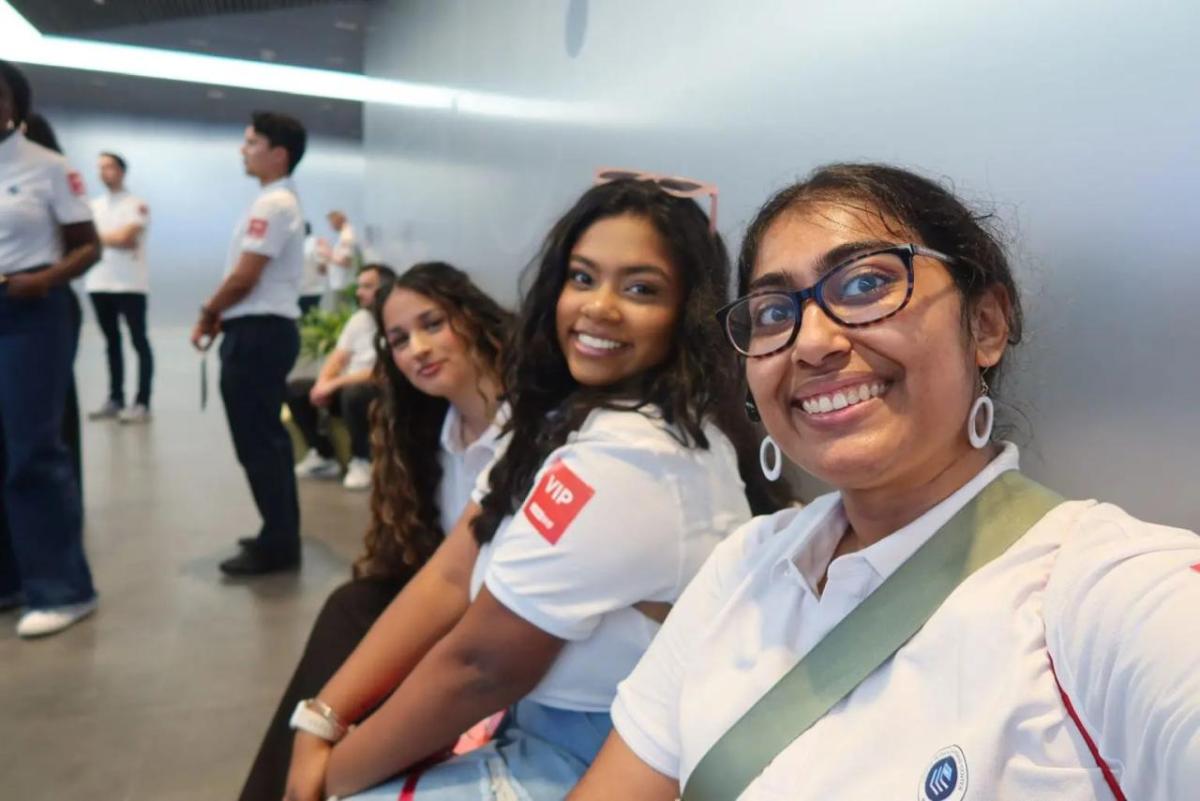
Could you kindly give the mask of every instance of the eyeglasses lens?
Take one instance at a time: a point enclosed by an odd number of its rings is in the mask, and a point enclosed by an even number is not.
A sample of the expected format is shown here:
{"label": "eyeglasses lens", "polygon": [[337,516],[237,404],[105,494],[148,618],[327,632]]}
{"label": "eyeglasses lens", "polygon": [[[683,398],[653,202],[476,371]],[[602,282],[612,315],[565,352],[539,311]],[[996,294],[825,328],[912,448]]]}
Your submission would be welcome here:
{"label": "eyeglasses lens", "polygon": [[[903,257],[893,252],[871,255],[843,265],[827,275],[821,282],[821,292],[825,309],[832,319],[844,325],[862,325],[888,317],[903,306],[908,294],[909,283],[908,270]],[[795,296],[789,292],[760,292],[744,298],[730,309],[726,322],[726,329],[731,342],[739,352],[751,356],[769,354],[785,346],[800,324],[801,312]]]}

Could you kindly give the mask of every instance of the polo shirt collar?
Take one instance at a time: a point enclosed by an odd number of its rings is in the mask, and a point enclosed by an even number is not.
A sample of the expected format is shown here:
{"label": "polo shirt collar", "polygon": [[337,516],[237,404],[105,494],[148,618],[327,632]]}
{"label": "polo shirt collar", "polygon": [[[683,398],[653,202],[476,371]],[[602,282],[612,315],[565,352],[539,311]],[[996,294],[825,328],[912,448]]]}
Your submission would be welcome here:
{"label": "polo shirt collar", "polygon": [[[865,562],[881,581],[889,577],[956,513],[997,477],[1006,471],[1019,469],[1019,451],[1013,443],[1004,442],[1000,453],[974,477],[951,495],[914,521],[868,547],[841,558]],[[834,494],[829,508],[811,526],[809,535],[804,537],[798,545],[781,556],[779,563],[792,562],[805,580],[809,591],[814,592],[821,575],[827,571],[833,552],[844,533],[847,522],[840,495]]]}

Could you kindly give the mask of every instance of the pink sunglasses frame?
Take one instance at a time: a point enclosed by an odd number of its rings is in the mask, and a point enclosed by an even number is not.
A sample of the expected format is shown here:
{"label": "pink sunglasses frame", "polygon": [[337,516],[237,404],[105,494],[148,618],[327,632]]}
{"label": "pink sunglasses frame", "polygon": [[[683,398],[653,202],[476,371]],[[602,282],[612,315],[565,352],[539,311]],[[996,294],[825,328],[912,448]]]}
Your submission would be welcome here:
{"label": "pink sunglasses frame", "polygon": [[[624,168],[602,167],[595,170],[593,178],[593,185],[601,185],[620,180],[629,180],[650,181],[663,191],[673,196],[683,198],[696,198],[706,196],[710,198],[709,221],[709,234],[716,234],[719,191],[717,185],[692,178]],[[664,182],[684,182],[695,185],[695,189],[680,189],[665,185]],[[619,173],[619,176],[609,177],[608,173]]]}

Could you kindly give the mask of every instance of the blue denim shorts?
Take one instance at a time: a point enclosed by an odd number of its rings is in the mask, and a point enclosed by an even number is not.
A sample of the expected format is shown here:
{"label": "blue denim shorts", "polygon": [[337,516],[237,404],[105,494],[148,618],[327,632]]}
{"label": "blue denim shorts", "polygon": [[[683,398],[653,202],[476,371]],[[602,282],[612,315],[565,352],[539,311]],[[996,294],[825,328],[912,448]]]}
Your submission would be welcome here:
{"label": "blue denim shorts", "polygon": [[508,717],[492,741],[483,747],[428,768],[418,775],[414,788],[410,776],[400,776],[342,801],[396,801],[408,783],[415,801],[561,801],[587,770],[612,728],[611,719],[607,713],[590,713],[552,708],[529,701],[522,701],[510,709]]}

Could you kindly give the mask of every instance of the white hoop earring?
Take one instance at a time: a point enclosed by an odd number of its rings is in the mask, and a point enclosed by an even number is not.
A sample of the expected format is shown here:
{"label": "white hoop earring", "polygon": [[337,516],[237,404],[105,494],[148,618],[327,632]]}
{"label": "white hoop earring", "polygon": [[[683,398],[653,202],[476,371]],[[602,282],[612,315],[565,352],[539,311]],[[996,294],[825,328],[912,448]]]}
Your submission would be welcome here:
{"label": "white hoop earring", "polygon": [[[972,446],[976,449],[981,449],[990,443],[994,424],[994,405],[988,394],[988,386],[981,376],[981,393],[972,406],[968,416],[967,427],[968,438]],[[979,419],[981,412],[985,418],[982,423]]]}
{"label": "white hoop earring", "polygon": [[[763,440],[760,446],[760,467],[765,477],[769,481],[774,481],[778,480],[782,472],[783,460],[781,450],[771,436],[767,436]],[[774,451],[773,465],[768,466],[768,458],[767,454],[769,449]]]}

